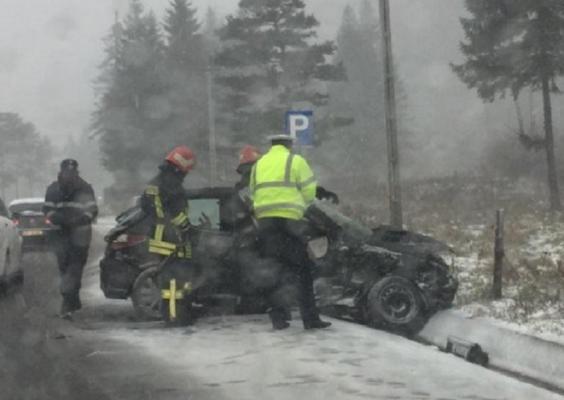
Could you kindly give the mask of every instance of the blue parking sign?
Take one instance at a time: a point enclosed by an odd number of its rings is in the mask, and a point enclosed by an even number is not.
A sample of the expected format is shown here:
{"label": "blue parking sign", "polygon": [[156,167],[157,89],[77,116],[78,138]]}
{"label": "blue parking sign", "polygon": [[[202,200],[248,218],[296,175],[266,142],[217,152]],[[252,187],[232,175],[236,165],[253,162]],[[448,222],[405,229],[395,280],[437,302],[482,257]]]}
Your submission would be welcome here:
{"label": "blue parking sign", "polygon": [[313,117],[314,115],[312,110],[304,110],[302,111],[288,111],[286,114],[286,119],[285,123],[286,127],[286,133],[295,138],[298,145],[305,146],[314,146],[314,121]]}

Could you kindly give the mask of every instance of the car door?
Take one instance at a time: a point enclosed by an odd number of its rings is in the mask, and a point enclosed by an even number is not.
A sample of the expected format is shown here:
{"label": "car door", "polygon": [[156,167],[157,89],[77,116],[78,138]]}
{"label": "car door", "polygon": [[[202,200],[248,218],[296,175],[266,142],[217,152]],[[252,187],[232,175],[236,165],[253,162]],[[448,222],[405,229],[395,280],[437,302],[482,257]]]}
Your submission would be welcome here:
{"label": "car door", "polygon": [[0,280],[5,277],[8,271],[6,271],[6,257],[8,245],[9,227],[10,222],[11,222],[8,218],[8,213],[4,203],[0,198]]}
{"label": "car door", "polygon": [[16,225],[12,220],[8,211],[3,202],[0,202],[0,214],[3,219],[2,225],[4,225],[5,233],[3,236],[5,241],[4,246],[4,260],[6,276],[11,279],[16,277],[21,274],[22,265],[21,262],[21,240]]}
{"label": "car door", "polygon": [[220,199],[212,196],[207,198],[189,199],[189,214],[190,222],[193,226],[199,226],[202,222],[201,218],[207,217],[207,225],[199,229],[198,239],[198,244],[196,248],[196,253],[204,257],[218,261],[225,257],[233,244],[233,236],[229,233],[221,231],[220,214]]}

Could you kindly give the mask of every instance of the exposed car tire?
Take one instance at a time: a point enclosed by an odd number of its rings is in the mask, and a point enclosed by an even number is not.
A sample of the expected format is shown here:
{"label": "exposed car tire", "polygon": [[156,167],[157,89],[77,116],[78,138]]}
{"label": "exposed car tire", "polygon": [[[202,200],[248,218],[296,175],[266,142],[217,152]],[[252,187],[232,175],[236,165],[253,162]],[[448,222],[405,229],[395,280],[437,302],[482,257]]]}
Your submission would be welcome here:
{"label": "exposed car tire", "polygon": [[161,319],[161,292],[158,281],[158,273],[159,271],[157,267],[150,267],[141,272],[135,280],[132,290],[131,298],[137,317],[143,320],[157,320]]}
{"label": "exposed car tire", "polygon": [[396,276],[387,276],[375,283],[370,289],[367,296],[366,309],[366,318],[371,325],[378,328],[410,336],[415,334],[422,329],[426,321],[426,313],[423,300],[418,288],[410,281],[402,277]]}

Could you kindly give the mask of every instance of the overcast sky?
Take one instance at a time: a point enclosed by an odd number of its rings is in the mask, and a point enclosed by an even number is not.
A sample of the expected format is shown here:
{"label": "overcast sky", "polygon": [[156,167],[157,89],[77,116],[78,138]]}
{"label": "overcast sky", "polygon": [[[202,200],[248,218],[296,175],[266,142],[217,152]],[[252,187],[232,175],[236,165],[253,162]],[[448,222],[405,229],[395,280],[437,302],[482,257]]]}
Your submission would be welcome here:
{"label": "overcast sky", "polygon": [[[0,110],[18,112],[26,119],[36,124],[40,131],[61,143],[71,134],[80,134],[88,125],[94,99],[92,84],[103,56],[101,38],[107,34],[116,10],[123,14],[127,6],[127,0],[2,0],[0,48],[0,75],[2,91],[0,98]],[[440,132],[452,128],[452,115],[456,116],[456,123],[464,125],[466,121],[476,121],[476,116],[484,114],[483,107],[474,94],[466,90],[449,69],[448,62],[459,59],[458,42],[463,37],[458,19],[463,13],[463,0],[391,0],[396,60],[409,97],[413,117],[421,130],[426,132],[433,130]],[[305,0],[308,6],[321,22],[320,36],[333,39],[337,31],[343,9],[347,4],[358,5],[360,0]],[[223,17],[236,9],[237,0],[192,0],[203,15],[209,5]],[[160,17],[168,2],[164,0],[145,0],[144,4]],[[379,1],[373,0],[376,9]]]}

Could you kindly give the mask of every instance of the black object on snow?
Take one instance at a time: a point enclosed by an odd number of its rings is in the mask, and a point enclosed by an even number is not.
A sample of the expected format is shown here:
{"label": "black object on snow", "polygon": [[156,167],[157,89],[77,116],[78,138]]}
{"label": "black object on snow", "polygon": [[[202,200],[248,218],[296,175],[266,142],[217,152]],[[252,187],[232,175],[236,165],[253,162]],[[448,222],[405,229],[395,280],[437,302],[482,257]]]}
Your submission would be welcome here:
{"label": "black object on snow", "polygon": [[468,361],[472,363],[477,364],[483,366],[487,366],[489,362],[489,358],[488,354],[484,351],[478,343],[471,342],[454,336],[449,336],[447,340],[445,351],[451,353]]}

